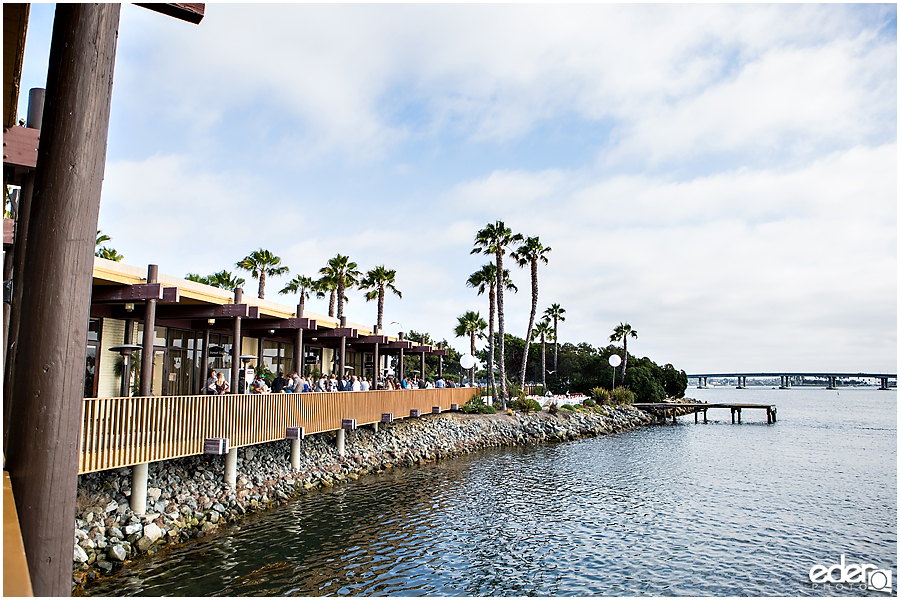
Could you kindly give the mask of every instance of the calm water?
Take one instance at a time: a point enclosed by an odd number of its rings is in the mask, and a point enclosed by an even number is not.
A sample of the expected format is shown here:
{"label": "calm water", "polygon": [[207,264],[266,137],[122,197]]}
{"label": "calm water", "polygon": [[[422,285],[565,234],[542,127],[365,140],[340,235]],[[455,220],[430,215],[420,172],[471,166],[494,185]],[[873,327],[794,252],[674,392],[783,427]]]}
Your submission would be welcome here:
{"label": "calm water", "polygon": [[600,438],[520,450],[494,450],[419,468],[397,470],[316,493],[225,530],[218,537],[203,539],[131,564],[114,578],[97,583],[86,592],[99,595],[393,595],[540,596],[563,595],[867,595],[861,590],[813,589],[807,576],[814,564],[833,565],[843,553],[848,562],[867,562],[892,571],[897,588],[897,392],[869,389],[689,390],[686,395],[711,402],[741,401],[778,404],[778,424],[766,425],[764,411],[744,411],[743,424],[731,426],[729,410],[710,410],[711,423],[695,425],[691,416],[679,418],[678,426],[656,426]]}

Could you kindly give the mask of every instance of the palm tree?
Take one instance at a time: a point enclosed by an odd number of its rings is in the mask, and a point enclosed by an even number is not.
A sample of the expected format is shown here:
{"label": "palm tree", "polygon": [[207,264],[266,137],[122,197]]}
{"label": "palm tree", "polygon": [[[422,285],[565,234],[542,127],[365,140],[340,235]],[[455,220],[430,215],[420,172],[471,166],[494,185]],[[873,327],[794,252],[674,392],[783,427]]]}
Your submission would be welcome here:
{"label": "palm tree", "polygon": [[538,262],[548,263],[547,254],[551,251],[551,247],[544,247],[538,237],[528,237],[519,247],[510,254],[511,258],[516,261],[521,268],[530,266],[532,290],[532,304],[526,336],[521,369],[520,370],[520,385],[524,387],[525,383],[526,369],[530,343],[532,338],[532,332],[536,315],[538,299]]}
{"label": "palm tree", "polygon": [[316,281],[309,277],[301,275],[296,275],[279,293],[283,295],[291,293],[299,293],[299,304],[297,317],[302,318],[303,316],[305,301],[316,288]]}
{"label": "palm tree", "polygon": [[622,341],[624,354],[622,373],[622,384],[624,385],[628,354],[627,349],[627,341],[628,337],[637,338],[638,334],[636,330],[633,330],[629,323],[621,323],[617,326],[616,326],[610,338],[610,342]]}
{"label": "palm tree", "polygon": [[[471,274],[467,281],[467,286],[477,289],[477,295],[481,295],[488,291],[489,303],[488,336],[489,350],[488,354],[489,358],[489,382],[491,389],[492,400],[496,401],[497,397],[496,388],[496,380],[493,367],[495,359],[495,343],[494,328],[496,308],[495,304],[496,298],[496,267],[492,262],[482,266],[480,270]],[[508,268],[504,273],[505,286],[507,290],[518,291],[516,286],[512,283]]]}
{"label": "palm tree", "polygon": [[497,273],[497,282],[496,286],[501,379],[501,409],[506,410],[507,390],[505,356],[505,344],[504,295],[504,287],[501,278],[504,272],[503,265],[503,259],[507,247],[514,243],[522,242],[524,238],[521,234],[515,234],[501,221],[497,221],[476,232],[474,244],[475,248],[469,254],[481,253],[494,256]]}
{"label": "palm tree", "polygon": [[210,281],[208,277],[202,277],[197,273],[187,273],[184,279],[190,281],[210,285]]}
{"label": "palm tree", "polygon": [[544,319],[536,324],[534,328],[534,332],[536,336],[540,336],[541,342],[542,357],[541,362],[542,384],[545,395],[547,391],[546,376],[546,339],[548,338],[553,339],[553,330],[548,320]]}
{"label": "palm tree", "polygon": [[207,277],[208,285],[209,285],[230,291],[234,291],[236,288],[241,287],[246,283],[245,279],[234,277],[232,273],[223,269],[222,271],[212,274]]}
{"label": "palm tree", "polygon": [[111,237],[102,233],[102,231],[98,229],[96,235],[95,247],[99,246],[103,243],[111,240]]}
{"label": "palm tree", "polygon": [[109,260],[118,262],[122,260],[124,256],[117,253],[115,249],[102,246],[95,252],[95,256]]}
{"label": "palm tree", "polygon": [[[455,333],[456,337],[470,336],[470,352],[473,357],[475,356],[475,341],[476,337],[483,338],[484,336],[483,332],[487,325],[478,312],[468,311],[458,318],[458,323],[455,329]],[[475,369],[474,365],[470,370],[470,382],[474,383],[474,377]]]}
{"label": "palm tree", "polygon": [[558,304],[552,304],[549,308],[545,309],[543,316],[547,319],[552,319],[553,323],[554,355],[554,372],[558,373],[558,321],[565,321],[564,313],[567,311]]}
{"label": "palm tree", "polygon": [[374,268],[367,272],[365,276],[359,284],[360,289],[365,290],[369,290],[365,296],[367,301],[371,301],[377,298],[378,302],[377,322],[376,329],[378,330],[382,329],[384,306],[384,302],[386,290],[390,290],[399,297],[402,298],[402,294],[395,286],[396,270],[387,270],[383,264]]}
{"label": "palm tree", "polygon": [[[319,281],[328,279],[327,284],[336,283],[334,290],[332,290],[332,299],[337,296],[337,318],[340,319],[343,315],[343,306],[346,299],[344,290],[357,286],[362,273],[357,269],[357,263],[350,261],[348,256],[338,254],[334,257],[329,259],[325,267],[321,268],[319,272],[323,277]],[[333,316],[333,312],[330,306],[329,316]]]}
{"label": "palm tree", "polygon": [[281,275],[289,273],[289,267],[281,265],[281,258],[274,255],[271,251],[260,249],[253,252],[236,264],[237,267],[250,273],[252,277],[259,280],[258,299],[264,299],[265,289],[265,280],[268,275]]}

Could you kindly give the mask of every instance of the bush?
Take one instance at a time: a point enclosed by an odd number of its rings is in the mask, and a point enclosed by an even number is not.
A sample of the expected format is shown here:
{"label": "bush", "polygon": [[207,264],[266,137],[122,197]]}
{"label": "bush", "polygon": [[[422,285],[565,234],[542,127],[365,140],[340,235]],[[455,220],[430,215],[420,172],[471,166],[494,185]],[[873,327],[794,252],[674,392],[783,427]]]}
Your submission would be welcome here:
{"label": "bush", "polygon": [[483,403],[480,396],[473,396],[461,409],[462,412],[468,414],[496,414],[496,410],[491,406]]}
{"label": "bush", "polygon": [[610,403],[610,393],[607,389],[600,387],[595,387],[590,390],[590,396],[597,404],[601,405]]}
{"label": "bush", "polygon": [[522,397],[513,401],[509,404],[510,408],[521,411],[525,413],[528,413],[532,411],[541,411],[542,409],[540,403],[533,399]]}
{"label": "bush", "polygon": [[592,399],[586,399],[583,403],[584,406],[588,407],[592,407],[596,406],[597,403]]}
{"label": "bush", "polygon": [[634,393],[628,389],[619,387],[621,388],[616,388],[610,392],[611,400],[615,405],[629,404],[633,404],[634,400]]}
{"label": "bush", "polygon": [[565,410],[571,412],[575,411],[575,408],[571,405],[569,404],[565,404],[558,408],[560,408],[560,410]]}

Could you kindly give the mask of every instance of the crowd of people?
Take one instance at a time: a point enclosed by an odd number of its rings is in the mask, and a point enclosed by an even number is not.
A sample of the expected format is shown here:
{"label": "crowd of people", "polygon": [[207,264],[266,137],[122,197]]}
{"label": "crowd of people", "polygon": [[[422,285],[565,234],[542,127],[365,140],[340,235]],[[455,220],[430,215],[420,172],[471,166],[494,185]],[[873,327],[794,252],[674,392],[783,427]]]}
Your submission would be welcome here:
{"label": "crowd of people", "polygon": [[[379,377],[374,381],[370,378],[347,375],[339,379],[333,372],[329,377],[324,374],[315,380],[310,376],[301,376],[294,370],[287,378],[283,372],[279,372],[270,385],[262,374],[258,374],[250,385],[248,390],[242,375],[239,382],[237,393],[290,393],[389,390],[408,389],[431,389],[454,388],[458,385],[452,380],[439,377],[433,381],[428,378],[408,377],[396,378],[392,375]],[[219,395],[229,393],[230,389],[223,373],[211,369],[204,390],[205,394]]]}

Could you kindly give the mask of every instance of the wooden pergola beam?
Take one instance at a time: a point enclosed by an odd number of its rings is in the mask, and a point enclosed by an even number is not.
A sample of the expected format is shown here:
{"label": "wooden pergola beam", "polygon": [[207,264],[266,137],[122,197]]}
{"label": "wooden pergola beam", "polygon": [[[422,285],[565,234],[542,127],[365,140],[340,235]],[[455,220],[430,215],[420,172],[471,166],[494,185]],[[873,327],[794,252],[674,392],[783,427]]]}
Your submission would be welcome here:
{"label": "wooden pergola beam", "polygon": [[156,308],[156,320],[185,319],[233,318],[240,317],[254,319],[259,318],[259,307],[244,304],[227,304],[219,306],[181,305],[161,305]]}
{"label": "wooden pergola beam", "polygon": [[205,13],[205,3],[135,3],[135,5],[182,20],[198,25],[203,18]]}
{"label": "wooden pergola beam", "polygon": [[163,300],[164,296],[163,285],[159,283],[153,283],[149,284],[140,284],[120,286],[95,286],[92,288],[91,303],[121,302],[144,301],[151,299]]}
{"label": "wooden pergola beam", "polygon": [[244,330],[264,330],[268,329],[281,330],[295,330],[299,329],[310,330],[317,330],[317,323],[315,320],[306,318],[289,318],[285,319],[280,319],[270,320],[262,319],[253,322],[249,322],[244,325]]}

